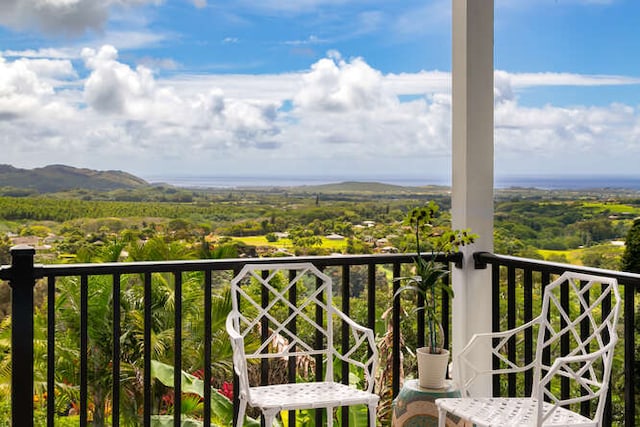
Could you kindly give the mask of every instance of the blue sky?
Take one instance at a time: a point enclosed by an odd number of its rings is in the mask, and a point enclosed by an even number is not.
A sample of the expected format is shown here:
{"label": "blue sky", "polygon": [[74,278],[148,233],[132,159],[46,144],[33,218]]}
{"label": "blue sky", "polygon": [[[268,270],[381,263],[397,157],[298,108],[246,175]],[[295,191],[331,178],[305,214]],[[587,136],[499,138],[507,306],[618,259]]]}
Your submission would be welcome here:
{"label": "blue sky", "polygon": [[[392,176],[447,179],[451,171],[450,140],[451,0],[226,0],[6,0],[0,6],[0,162],[28,168],[57,163],[100,169],[121,169],[146,177],[181,175],[288,175],[380,179]],[[620,174],[637,175],[640,144],[640,2],[634,0],[495,0],[495,127],[496,175]]]}

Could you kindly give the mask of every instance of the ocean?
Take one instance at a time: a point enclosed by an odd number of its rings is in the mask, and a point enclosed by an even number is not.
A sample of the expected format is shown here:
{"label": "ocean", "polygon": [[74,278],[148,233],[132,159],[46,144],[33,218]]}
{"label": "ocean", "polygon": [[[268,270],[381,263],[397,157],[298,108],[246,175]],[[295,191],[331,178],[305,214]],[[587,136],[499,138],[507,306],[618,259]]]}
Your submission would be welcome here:
{"label": "ocean", "polygon": [[[426,177],[380,176],[376,177],[366,176],[220,176],[167,176],[154,175],[143,178],[152,183],[165,183],[180,187],[199,188],[283,187],[308,186],[337,183],[349,181],[366,182],[377,182],[402,186],[425,186],[429,185],[450,186],[451,182],[449,178],[437,177]],[[498,176],[495,180],[495,188],[500,189],[516,187],[545,189],[550,190],[624,189],[633,190],[640,190],[640,176],[582,176],[578,175],[566,176]]]}

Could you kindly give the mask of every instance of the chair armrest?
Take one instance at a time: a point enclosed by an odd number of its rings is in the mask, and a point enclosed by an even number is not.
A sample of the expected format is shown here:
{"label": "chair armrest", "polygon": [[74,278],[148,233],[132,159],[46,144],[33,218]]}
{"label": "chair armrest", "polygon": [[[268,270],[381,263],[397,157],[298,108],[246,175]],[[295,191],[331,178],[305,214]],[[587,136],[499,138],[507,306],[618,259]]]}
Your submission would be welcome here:
{"label": "chair armrest", "polygon": [[[373,330],[357,323],[352,319],[333,306],[332,310],[338,317],[348,325],[351,331],[351,336],[354,340],[352,347],[343,353],[339,353],[334,347],[334,355],[340,359],[350,364],[360,367],[364,372],[367,385],[366,391],[372,392],[374,385],[375,375],[379,361],[378,351]],[[363,362],[352,357],[365,342],[368,346],[370,353],[366,361]]]}
{"label": "chair armrest", "polygon": [[[613,331],[613,335],[607,345],[595,351],[584,354],[569,355],[557,357],[547,372],[540,380],[537,391],[535,388],[534,393],[538,392],[538,398],[543,400],[543,396],[547,396],[555,406],[562,406],[593,399],[595,395],[607,392],[610,375],[608,371],[603,375],[596,372],[602,368],[601,366],[594,366],[595,362],[602,360],[607,357],[612,358],[614,348],[618,340],[618,334]],[[568,377],[573,381],[579,383],[583,391],[588,391],[587,394],[562,400],[552,393],[553,388],[549,389],[545,386],[556,376]],[[605,367],[611,370],[611,363],[605,363]]]}
{"label": "chair armrest", "polygon": [[244,393],[245,396],[248,396],[249,382],[248,384],[247,362],[245,356],[245,345],[244,338],[236,329],[238,314],[231,311],[226,318],[226,330],[230,338],[233,354],[233,364],[235,373],[238,375],[240,382],[240,393]]}
{"label": "chair armrest", "polygon": [[[518,365],[517,362],[510,361],[502,351],[509,341],[526,330],[534,327],[540,324],[541,317],[539,316],[518,327],[504,331],[489,333],[482,333],[474,334],[467,344],[456,357],[454,363],[455,378],[461,389],[463,396],[469,395],[469,388],[479,377],[487,375],[512,373],[521,372],[531,369],[535,364],[535,360],[528,364],[523,366]],[[495,369],[477,365],[470,355],[479,351],[488,352],[508,366],[504,368]],[[499,340],[495,345],[494,340]]]}

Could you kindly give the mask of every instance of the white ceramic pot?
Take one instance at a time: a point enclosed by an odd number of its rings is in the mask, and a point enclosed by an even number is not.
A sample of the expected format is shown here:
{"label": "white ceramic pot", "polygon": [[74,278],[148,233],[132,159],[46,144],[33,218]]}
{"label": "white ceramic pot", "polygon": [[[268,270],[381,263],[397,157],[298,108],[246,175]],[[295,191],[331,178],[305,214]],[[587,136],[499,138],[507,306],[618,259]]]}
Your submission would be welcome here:
{"label": "white ceramic pot", "polygon": [[447,368],[449,361],[449,351],[441,349],[439,354],[433,354],[429,353],[429,347],[422,347],[417,349],[418,375],[419,383],[420,387],[432,389],[440,389],[444,387]]}

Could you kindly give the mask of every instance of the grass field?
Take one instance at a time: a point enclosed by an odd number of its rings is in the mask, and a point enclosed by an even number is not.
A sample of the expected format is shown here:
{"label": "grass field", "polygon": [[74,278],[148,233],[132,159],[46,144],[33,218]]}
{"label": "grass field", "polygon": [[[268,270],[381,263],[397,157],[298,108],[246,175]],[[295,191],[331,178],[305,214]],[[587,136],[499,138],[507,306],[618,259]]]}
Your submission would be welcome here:
{"label": "grass field", "polygon": [[608,211],[614,214],[640,215],[640,208],[634,206],[623,204],[616,203],[598,202],[584,202],[583,206],[597,209],[600,211]]}
{"label": "grass field", "polygon": [[582,259],[588,252],[591,249],[606,247],[606,251],[609,255],[616,256],[621,256],[624,251],[624,246],[609,244],[599,245],[597,247],[589,248],[584,248],[565,250],[547,250],[539,249],[538,252],[543,256],[545,260],[557,261],[560,257],[564,256],[569,264],[583,265]]}
{"label": "grass field", "polygon": [[538,252],[543,256],[545,260],[552,260],[557,259],[562,256],[564,256],[569,264],[583,265],[581,260],[584,249],[558,250],[549,250],[539,249]]}
{"label": "grass field", "polygon": [[[243,242],[245,244],[255,246],[269,246],[287,249],[292,249],[293,247],[290,239],[280,239],[275,242],[270,242],[263,236],[249,236],[247,237],[238,237],[233,239]],[[346,248],[347,240],[332,240],[322,237],[322,243],[321,247],[331,249],[332,251],[341,252]]]}

